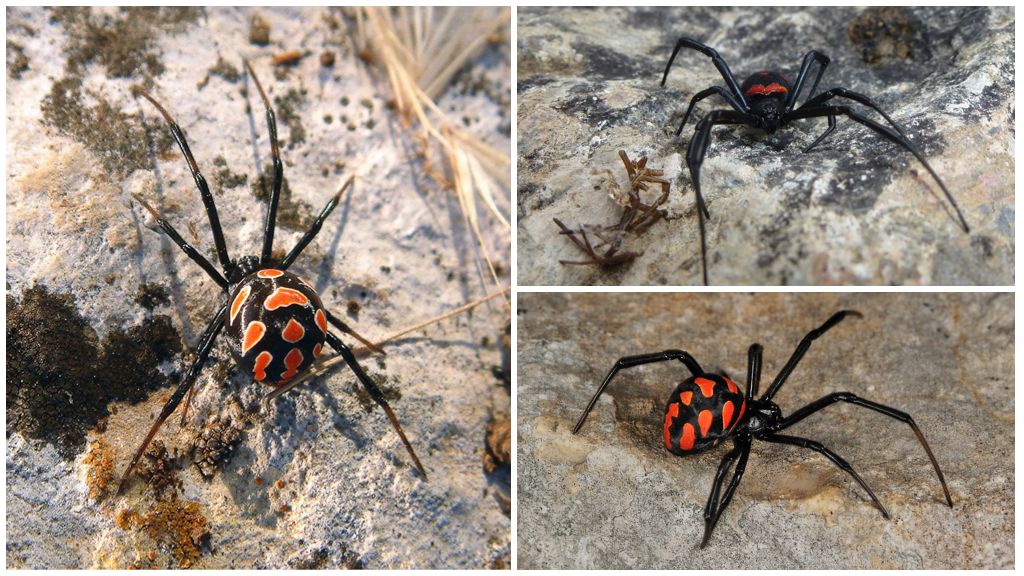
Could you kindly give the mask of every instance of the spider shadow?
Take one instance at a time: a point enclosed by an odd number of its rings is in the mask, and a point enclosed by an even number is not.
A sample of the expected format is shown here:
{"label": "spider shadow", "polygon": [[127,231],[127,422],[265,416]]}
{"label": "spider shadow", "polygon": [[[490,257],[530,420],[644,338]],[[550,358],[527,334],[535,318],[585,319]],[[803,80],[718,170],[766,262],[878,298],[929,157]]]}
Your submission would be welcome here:
{"label": "spider shadow", "polygon": [[[164,264],[165,271],[170,283],[170,290],[174,297],[173,306],[181,324],[181,337],[184,342],[190,342],[193,338],[193,331],[186,306],[185,290],[179,274],[174,255],[179,250],[177,246],[171,247],[171,242],[166,234],[159,233],[160,254]],[[161,214],[164,196],[164,178],[158,162],[155,142],[147,128],[144,132],[149,160],[154,172],[154,195],[157,199],[156,208]],[[134,224],[141,249],[137,253],[136,263],[138,270],[138,277],[145,282],[146,274],[144,251],[144,235],[140,227],[146,227],[138,217],[134,210],[129,210]],[[140,123],[145,126],[145,117],[140,108],[138,115]]]}

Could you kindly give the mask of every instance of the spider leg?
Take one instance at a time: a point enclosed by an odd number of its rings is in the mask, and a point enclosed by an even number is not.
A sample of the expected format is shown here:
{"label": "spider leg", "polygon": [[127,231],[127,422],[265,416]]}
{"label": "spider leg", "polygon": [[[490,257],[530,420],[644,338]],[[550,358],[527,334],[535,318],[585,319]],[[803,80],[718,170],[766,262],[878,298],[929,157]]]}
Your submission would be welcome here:
{"label": "spider leg", "polygon": [[254,72],[248,60],[244,60],[244,64],[249,74],[256,86],[263,102],[266,112],[266,117],[271,146],[273,167],[273,176],[272,191],[265,221],[265,235],[260,260],[261,265],[265,265],[270,262],[273,244],[277,211],[283,178],[283,165],[281,160],[278,140],[275,114],[260,82]]}
{"label": "spider leg", "polygon": [[359,381],[377,404],[384,410],[410,455],[416,467],[426,482],[427,474],[415,453],[412,446],[406,437],[400,425],[396,416],[389,405],[383,393],[361,367],[351,349],[332,333],[328,331],[327,342],[342,355],[346,363],[356,376]]}
{"label": "spider leg", "polygon": [[841,457],[824,446],[819,442],[803,438],[791,436],[775,434],[770,434],[760,437],[760,439],[769,442],[794,445],[815,451],[823,455],[848,474],[865,490],[886,519],[891,518],[888,512],[871,489],[855,471],[850,464]]}
{"label": "spider leg", "polygon": [[736,98],[738,102],[742,104],[742,111],[749,111],[749,105],[745,97],[740,89],[739,85],[724,59],[722,59],[716,50],[696,40],[685,37],[680,37],[666,66],[661,84],[664,87],[669,71],[676,56],[680,49],[684,47],[697,50],[711,58],[713,63],[720,73],[731,91]]}
{"label": "spider leg", "polygon": [[615,375],[622,369],[652,363],[675,360],[680,360],[695,377],[704,374],[703,370],[694,358],[687,352],[680,350],[666,350],[660,352],[624,357],[617,360],[590,401],[573,429],[573,434],[577,433],[582,426],[586,418],[607,386]]}
{"label": "spider leg", "polygon": [[185,395],[193,386],[210,352],[218,334],[224,325],[223,321],[227,308],[226,302],[220,308],[202,335],[196,353],[195,359],[185,377],[165,404],[156,420],[122,476],[118,489],[118,494],[123,492],[130,474],[152,440],[164,422],[175,410]]}
{"label": "spider leg", "polygon": [[135,93],[142,96],[154,105],[161,114],[168,125],[173,136],[184,156],[204,204],[211,227],[218,257],[225,274],[232,266],[227,250],[224,236],[213,197],[206,181],[201,173],[191,152],[183,131],[166,110],[153,96],[140,89],[136,89]]}
{"label": "spider leg", "polygon": [[829,100],[835,97],[841,97],[849,99],[871,108],[884,118],[892,127],[898,133],[904,138],[908,138],[901,127],[873,100],[865,95],[845,89],[846,88],[837,87],[818,94],[803,104],[800,108],[813,108],[823,105]]}
{"label": "spider leg", "polygon": [[[704,512],[705,529],[700,548],[705,547],[722,514],[730,502],[734,493],[740,482],[744,473],[751,447],[750,439],[736,439],[734,449],[723,459],[717,472],[713,488]],[[721,485],[728,470],[737,453],[739,457],[732,477],[724,495],[719,503],[719,493]]]}
{"label": "spider leg", "polygon": [[859,114],[847,106],[835,106],[823,105],[815,108],[797,110],[785,115],[785,121],[795,119],[819,117],[840,114],[844,115],[857,122],[869,128],[892,142],[901,146],[911,152],[932,176],[939,185],[955,213],[964,232],[969,233],[970,229],[956,202],[948,189],[938,175],[914,145],[905,137],[885,126]]}
{"label": "spider leg", "polygon": [[738,112],[744,112],[745,110],[742,104],[736,100],[732,94],[723,88],[718,86],[713,86],[696,94],[691,100],[685,114],[682,122],[676,132],[676,136],[679,136],[689,117],[693,109],[698,102],[712,95],[717,94],[727,101],[728,104]]}
{"label": "spider leg", "polygon": [[328,321],[342,332],[342,333],[350,335],[373,352],[383,355],[387,353],[381,348],[358,333],[330,312],[325,310]]}
{"label": "spider leg", "polygon": [[800,71],[785,104],[784,110],[787,112],[791,111],[795,105],[811,67],[814,62],[819,62],[819,67],[814,82],[809,93],[813,95],[818,84],[826,69],[830,62],[830,58],[826,55],[816,50],[811,50],[804,56]]}
{"label": "spider leg", "polygon": [[348,179],[334,196],[329,201],[320,214],[309,229],[291,251],[287,255],[278,266],[281,270],[287,270],[290,265],[294,262],[304,249],[315,237],[321,229],[323,224],[335,208],[346,190],[350,187],[354,180],[354,176]]}
{"label": "spider leg", "polygon": [[708,285],[705,227],[704,220],[710,216],[700,192],[700,168],[710,144],[712,128],[717,125],[738,124],[745,124],[752,123],[753,118],[748,114],[727,110],[716,110],[709,113],[696,127],[694,136],[689,143],[687,153],[687,161],[694,187],[698,209],[698,215],[701,246],[702,276],[704,284]]}
{"label": "spider leg", "polygon": [[186,242],[170,223],[163,219],[159,212],[151,206],[138,194],[133,194],[133,198],[141,204],[150,213],[167,236],[184,251],[186,255],[199,265],[222,289],[226,290],[228,286],[228,282],[214,266],[192,246]]}
{"label": "spider leg", "polygon": [[819,136],[809,145],[802,150],[803,154],[809,152],[820,143],[836,129],[837,123],[835,114],[830,114],[827,116],[828,126],[825,132],[824,132]]}
{"label": "spider leg", "polygon": [[777,375],[764,395],[760,398],[761,402],[770,401],[778,391],[803,357],[810,347],[811,343],[848,316],[863,317],[860,312],[849,310],[842,310],[831,316],[824,324],[808,333],[801,341],[787,362]]}
{"label": "spider leg", "polygon": [[745,397],[748,404],[757,396],[761,376],[762,358],[763,349],[761,345],[755,343],[749,348],[748,353],[747,387]]}
{"label": "spider leg", "polygon": [[908,424],[912,429],[931,462],[943,488],[947,504],[952,508],[953,504],[945,478],[923,434],[910,415],[904,412],[869,400],[863,399],[850,392],[839,392],[828,395],[801,408],[779,422],[775,430],[782,430],[791,426],[817,411],[838,402],[846,402],[870,409]]}

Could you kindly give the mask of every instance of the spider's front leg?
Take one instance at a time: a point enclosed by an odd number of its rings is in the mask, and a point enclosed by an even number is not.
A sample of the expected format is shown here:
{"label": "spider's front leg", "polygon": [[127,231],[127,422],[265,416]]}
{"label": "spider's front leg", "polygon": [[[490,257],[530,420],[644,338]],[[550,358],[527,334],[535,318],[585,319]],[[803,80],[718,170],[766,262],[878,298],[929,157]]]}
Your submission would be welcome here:
{"label": "spider's front leg", "polygon": [[[733,450],[724,457],[715,476],[714,484],[704,511],[705,531],[699,548],[704,548],[708,543],[710,536],[731,499],[743,476],[751,448],[750,438],[736,438]],[[719,500],[720,489],[727,473],[738,454],[738,459],[733,475],[723,497]]]}
{"label": "spider's front leg", "polygon": [[226,302],[221,307],[201,336],[195,359],[185,377],[165,404],[162,409],[159,416],[135,454],[129,465],[123,474],[118,489],[118,494],[123,492],[130,474],[152,440],[164,422],[175,410],[181,402],[186,393],[193,387],[219,333],[224,326],[224,318],[227,308]]}

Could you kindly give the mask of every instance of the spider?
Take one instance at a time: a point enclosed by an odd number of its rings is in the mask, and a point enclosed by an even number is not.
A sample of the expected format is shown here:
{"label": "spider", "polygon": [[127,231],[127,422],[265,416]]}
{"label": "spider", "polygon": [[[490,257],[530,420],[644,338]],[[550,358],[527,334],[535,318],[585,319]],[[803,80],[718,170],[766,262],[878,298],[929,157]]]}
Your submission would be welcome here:
{"label": "spider", "polygon": [[328,202],[310,228],[281,261],[272,256],[276,216],[283,179],[283,168],[277,136],[275,112],[249,62],[244,64],[257,88],[265,108],[272,155],[273,170],[272,191],[265,218],[264,237],[260,256],[245,256],[235,260],[229,257],[212,194],[193,157],[183,132],[163,106],[152,96],[141,90],[134,91],[153,104],[163,117],[182,152],[204,203],[223,274],[190,244],[139,195],[133,195],[151,214],[163,232],[206,272],[221,289],[219,308],[201,336],[190,368],[163,408],[121,478],[118,493],[123,492],[130,474],[165,420],[173,413],[188,392],[189,397],[182,415],[183,424],[197,378],[221,330],[226,328],[234,359],[239,367],[259,382],[279,388],[311,366],[327,344],[337,351],[376,403],[384,410],[424,480],[428,477],[382,392],[359,364],[352,350],[328,328],[328,323],[379,353],[383,352],[326,309],[312,284],[287,270],[317,234],[353,180],[349,178]]}
{"label": "spider", "polygon": [[[682,36],[678,41],[666,66],[661,84],[663,88],[673,62],[680,48],[692,48],[711,58],[729,88],[713,86],[699,92],[692,98],[676,134],[680,134],[697,102],[716,94],[722,97],[734,110],[713,110],[698,123],[687,149],[687,163],[694,186],[698,208],[703,284],[708,285],[705,232],[705,222],[710,216],[701,194],[700,183],[700,168],[710,144],[712,128],[717,125],[749,125],[771,133],[795,120],[824,117],[828,119],[828,128],[802,151],[809,152],[836,129],[836,116],[843,115],[867,127],[913,154],[937,182],[954,211],[964,232],[969,234],[969,227],[953,197],[943,182],[918,150],[908,139],[902,128],[869,97],[838,86],[815,95],[816,88],[830,61],[828,56],[816,50],[811,50],[805,55],[795,83],[791,83],[783,74],[773,71],[758,71],[739,84],[726,63],[716,50],[696,40]],[[873,109],[891,125],[891,129],[862,115],[847,105],[831,105],[826,103],[836,97],[844,98]],[[815,61],[819,69],[810,88],[811,97],[796,108],[796,103]]]}
{"label": "spider", "polygon": [[[705,530],[699,547],[705,547],[714,528],[731,499],[743,475],[753,440],[799,446],[820,453],[853,478],[867,493],[886,519],[891,516],[870,488],[844,459],[817,441],[779,433],[818,411],[838,402],[845,402],[870,409],[909,424],[927,454],[942,486],[947,503],[952,509],[953,503],[944,476],[924,436],[910,415],[894,408],[861,398],[850,392],[831,393],[797,410],[787,417],[783,416],[781,408],[772,400],[815,340],[848,316],[861,317],[859,311],[843,310],[834,314],[822,325],[805,336],[764,394],[756,399],[761,376],[762,346],[755,343],[749,347],[746,392],[741,394],[736,384],[724,375],[705,372],[693,357],[685,351],[673,350],[620,358],[604,379],[573,429],[573,435],[578,432],[599,398],[619,370],[650,363],[680,360],[692,374],[671,393],[666,405],[663,432],[664,446],[675,455],[686,456],[710,450],[722,441],[732,437],[733,449],[721,460],[704,512]],[[721,495],[722,483],[735,462],[735,469],[726,491]]]}

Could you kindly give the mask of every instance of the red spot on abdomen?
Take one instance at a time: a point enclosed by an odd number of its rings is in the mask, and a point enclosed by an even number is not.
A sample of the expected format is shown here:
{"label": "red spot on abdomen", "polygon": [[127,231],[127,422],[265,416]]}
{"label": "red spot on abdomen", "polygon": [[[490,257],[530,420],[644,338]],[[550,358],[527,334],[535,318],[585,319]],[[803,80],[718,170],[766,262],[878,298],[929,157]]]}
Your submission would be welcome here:
{"label": "red spot on abdomen", "polygon": [[695,440],[695,435],[693,426],[689,423],[685,423],[683,426],[683,432],[680,439],[680,449],[687,452],[693,448]]}
{"label": "red spot on abdomen", "polygon": [[317,325],[322,331],[326,336],[327,332],[327,323],[325,314],[322,309],[318,309],[315,314],[315,321]]}
{"label": "red spot on abdomen", "polygon": [[294,343],[298,342],[303,338],[305,331],[301,324],[294,319],[290,319],[288,323],[282,331],[282,338],[289,343]]}
{"label": "red spot on abdomen", "polygon": [[283,274],[282,270],[272,269],[265,269],[257,272],[257,276],[263,278],[274,278],[282,276]]}
{"label": "red spot on abdomen", "polygon": [[768,95],[776,93],[787,94],[789,90],[784,86],[778,83],[772,83],[767,85],[761,84],[757,84],[750,86],[744,94],[747,96],[762,95]]}
{"label": "red spot on abdomen", "polygon": [[266,327],[265,324],[259,321],[254,321],[249,323],[244,336],[242,346],[242,355],[244,355],[263,338],[266,331]]}
{"label": "red spot on abdomen", "polygon": [[740,407],[739,414],[737,417],[737,422],[742,419],[745,409],[745,400],[743,400]]}
{"label": "red spot on abdomen", "polygon": [[701,437],[706,437],[712,423],[713,416],[710,410],[702,410],[698,415],[698,423],[700,430]]}
{"label": "red spot on abdomen", "polygon": [[273,358],[271,354],[267,351],[263,351],[257,356],[254,367],[254,376],[257,381],[263,381],[266,377],[266,370]]}
{"label": "red spot on abdomen", "polygon": [[664,425],[664,441],[667,448],[671,449],[670,428],[674,418],[678,416],[679,412],[679,406],[676,402],[669,405],[667,410]]}
{"label": "red spot on abdomen", "polygon": [[281,376],[281,380],[282,382],[291,378],[297,374],[297,369],[303,360],[303,355],[297,348],[293,348],[285,357],[284,362],[287,369]]}
{"label": "red spot on abdomen", "polygon": [[322,346],[319,342],[314,346],[313,350],[313,354],[314,358],[318,358],[322,351]]}
{"label": "red spot on abdomen", "polygon": [[693,393],[692,391],[686,391],[680,393],[680,398],[683,404],[688,406],[691,404]]}
{"label": "red spot on abdomen", "polygon": [[702,377],[697,377],[694,382],[700,388],[704,397],[710,398],[713,394],[713,392],[715,385],[715,381]]}
{"label": "red spot on abdomen", "polygon": [[251,290],[251,286],[244,286],[236,296],[232,303],[230,314],[230,323],[233,323],[240,309],[250,294]]}
{"label": "red spot on abdomen", "polygon": [[731,392],[736,393],[738,393],[738,388],[734,382],[727,378],[725,378],[725,380]]}
{"label": "red spot on abdomen", "polygon": [[291,288],[279,287],[264,301],[264,307],[268,310],[274,310],[283,307],[294,305],[304,306],[309,304],[309,299],[303,294],[297,290]]}
{"label": "red spot on abdomen", "polygon": [[734,411],[734,407],[732,401],[726,401],[723,406],[722,413],[722,426],[723,430],[729,429],[729,424],[732,418]]}

